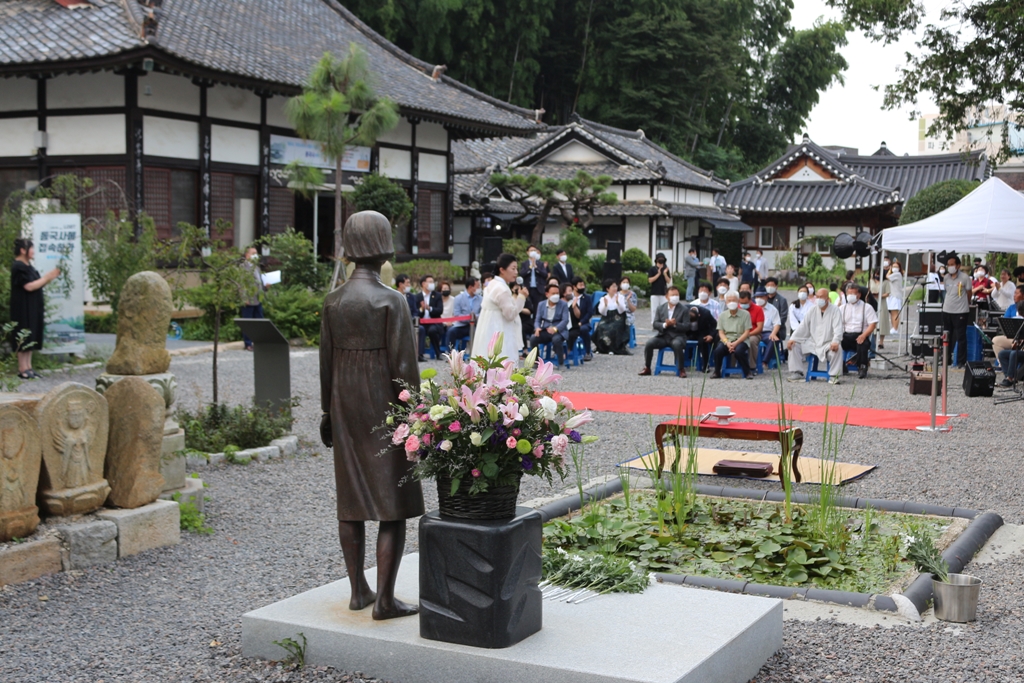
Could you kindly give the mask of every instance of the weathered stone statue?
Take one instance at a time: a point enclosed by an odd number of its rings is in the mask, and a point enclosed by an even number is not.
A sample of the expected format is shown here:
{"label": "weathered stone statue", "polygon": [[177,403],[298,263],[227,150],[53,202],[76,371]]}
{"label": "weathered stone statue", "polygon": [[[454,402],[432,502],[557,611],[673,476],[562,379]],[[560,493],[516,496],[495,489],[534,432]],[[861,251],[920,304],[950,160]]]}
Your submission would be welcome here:
{"label": "weathered stone statue", "polygon": [[118,307],[118,324],[116,348],[106,367],[107,372],[116,375],[143,375],[167,372],[171,359],[165,347],[172,311],[171,290],[165,279],[155,272],[144,271],[130,277],[123,288]]}
{"label": "weathered stone statue", "polygon": [[81,384],[67,382],[50,391],[39,403],[37,417],[41,434],[43,463],[40,487],[40,501],[49,514],[58,516],[85,513],[99,508],[107,498],[109,487],[103,475],[108,435],[108,410],[106,400],[96,392]]}
{"label": "weathered stone statue", "polygon": [[39,430],[34,417],[21,408],[9,404],[0,406],[0,543],[16,537],[24,537],[32,533],[39,524],[38,509],[35,502],[41,464],[41,450]]}
{"label": "weathered stone statue", "polygon": [[[406,519],[424,514],[422,493],[419,481],[405,481],[411,466],[402,449],[392,445],[385,430],[377,429],[391,403],[398,402],[399,379],[417,386],[419,377],[411,319],[405,298],[380,282],[380,265],[393,255],[392,231],[387,219],[377,212],[365,211],[353,215],[345,224],[344,253],[356,266],[349,280],[327,296],[323,309],[320,354],[322,410],[321,436],[324,444],[334,449],[340,539],[351,586],[350,609],[359,610],[374,603],[373,618],[379,620],[415,614],[417,608],[395,599],[394,588],[405,543]],[[377,544],[377,594],[370,590],[364,574],[365,520],[380,520]]]}
{"label": "weathered stone statue", "polygon": [[164,478],[161,473],[161,449],[164,427],[164,397],[144,379],[137,377],[125,377],[109,388],[104,395],[108,403],[110,418],[110,430],[104,471],[111,490],[106,502],[110,506],[132,509],[148,504],[157,499],[164,487]]}

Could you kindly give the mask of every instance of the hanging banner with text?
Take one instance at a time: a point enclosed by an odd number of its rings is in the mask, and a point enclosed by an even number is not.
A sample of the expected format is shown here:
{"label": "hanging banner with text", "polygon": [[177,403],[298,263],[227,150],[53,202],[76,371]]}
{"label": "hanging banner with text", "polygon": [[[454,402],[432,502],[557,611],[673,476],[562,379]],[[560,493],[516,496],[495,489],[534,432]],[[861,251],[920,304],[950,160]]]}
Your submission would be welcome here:
{"label": "hanging banner with text", "polygon": [[33,236],[35,250],[34,267],[42,274],[59,267],[69,275],[70,287],[63,276],[45,286],[46,309],[43,354],[85,353],[84,308],[84,283],[82,259],[81,220],[80,214],[59,214],[39,213],[32,216]]}
{"label": "hanging banner with text", "polygon": [[[335,169],[334,160],[323,156],[320,144],[314,141],[305,141],[299,138],[276,135],[271,135],[270,150],[270,160],[272,164],[285,165],[297,161],[308,166],[325,169]],[[342,159],[342,170],[365,173],[370,170],[371,148],[362,146],[347,146]]]}

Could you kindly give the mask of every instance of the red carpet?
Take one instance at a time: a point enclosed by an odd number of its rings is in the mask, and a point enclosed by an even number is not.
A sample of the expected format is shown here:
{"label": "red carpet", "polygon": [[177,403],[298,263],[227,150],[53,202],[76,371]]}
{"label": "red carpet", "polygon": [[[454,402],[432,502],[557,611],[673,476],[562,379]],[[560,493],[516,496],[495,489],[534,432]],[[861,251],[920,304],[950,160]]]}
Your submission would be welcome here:
{"label": "red carpet", "polygon": [[[691,398],[674,396],[563,392],[578,409],[586,408],[595,411],[672,416],[685,415],[689,412]],[[829,422],[841,424],[845,419],[850,426],[863,426],[887,429],[914,430],[917,426],[930,424],[930,412],[888,410],[837,406],[829,406],[828,411]],[[701,414],[715,410],[716,406],[727,405],[731,407],[737,420],[778,420],[779,405],[775,403],[738,401],[732,399],[710,398],[706,397],[701,401],[695,397],[694,401],[697,413]],[[788,417],[797,422],[824,423],[826,414],[826,406],[806,406],[786,403]],[[936,417],[936,425],[944,424],[948,418]]]}

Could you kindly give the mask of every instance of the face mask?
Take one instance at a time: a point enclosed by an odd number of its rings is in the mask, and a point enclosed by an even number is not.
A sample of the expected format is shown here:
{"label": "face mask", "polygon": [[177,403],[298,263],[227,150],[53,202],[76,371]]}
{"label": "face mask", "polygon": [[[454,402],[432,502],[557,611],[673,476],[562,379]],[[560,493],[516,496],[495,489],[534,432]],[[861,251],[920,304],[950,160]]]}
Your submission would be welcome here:
{"label": "face mask", "polygon": [[727,310],[734,311],[739,307],[739,304],[735,301],[730,301],[726,303]]}
{"label": "face mask", "polygon": [[846,297],[847,302],[850,304],[855,304],[858,300],[858,296],[853,294],[848,294]]}
{"label": "face mask", "polygon": [[890,262],[888,260],[884,260],[883,262],[883,266],[884,268],[888,268],[890,266]]}
{"label": "face mask", "polygon": [[673,295],[669,297],[668,298],[668,302],[673,306],[679,303],[679,296],[677,295]]}
{"label": "face mask", "polygon": [[750,261],[750,257],[749,256],[745,256],[744,258],[744,262],[748,262]]}
{"label": "face mask", "polygon": [[557,304],[560,298],[558,294],[553,294],[548,297],[549,302],[552,304]]}
{"label": "face mask", "polygon": [[585,287],[581,287],[576,290],[578,294],[582,295],[586,292]]}
{"label": "face mask", "polygon": [[621,284],[620,289],[624,291],[628,291],[630,288],[630,284],[627,282]]}
{"label": "face mask", "polygon": [[766,299],[760,298],[755,300],[755,303],[759,306],[763,307],[766,305],[767,301]]}
{"label": "face mask", "polygon": [[742,309],[746,310],[750,309],[750,304],[748,303],[741,303],[740,306]]}
{"label": "face mask", "polygon": [[448,290],[442,290],[441,294],[442,294],[443,297],[449,297],[450,295],[450,291]]}
{"label": "face mask", "polygon": [[975,277],[979,279],[983,278],[986,274],[985,271],[978,271],[975,273]]}
{"label": "face mask", "polygon": [[255,262],[259,260],[259,255],[254,253],[249,257],[251,261],[253,261]]}
{"label": "face mask", "polygon": [[529,258],[536,260],[539,256],[539,253],[534,251],[529,252]]}
{"label": "face mask", "polygon": [[717,291],[719,295],[724,295],[728,290],[728,288],[724,286],[717,287]]}
{"label": "face mask", "polygon": [[426,283],[426,288],[428,292],[433,292],[435,289],[435,283]]}
{"label": "face mask", "polygon": [[565,254],[558,256],[560,262],[564,264],[565,263],[567,262],[567,255],[563,255]]}
{"label": "face mask", "polygon": [[806,301],[809,295],[805,292],[799,292],[798,295],[798,299],[801,301]]}
{"label": "face mask", "polygon": [[700,301],[704,302],[708,301],[709,297],[709,293],[705,291],[701,291],[698,296]]}
{"label": "face mask", "polygon": [[944,269],[939,269],[938,273],[940,276],[944,276],[946,274],[946,270],[943,268]]}
{"label": "face mask", "polygon": [[957,267],[955,266],[949,266],[948,269],[948,274],[951,275],[956,275],[957,271]]}
{"label": "face mask", "polygon": [[900,272],[900,268],[895,266],[892,268],[892,272],[897,274]]}
{"label": "face mask", "polygon": [[816,302],[818,307],[821,308],[827,307],[826,306],[828,302],[827,299],[817,299]]}
{"label": "face mask", "polygon": [[412,287],[410,286],[406,286],[403,290],[405,294],[411,293],[412,289]]}
{"label": "face mask", "polygon": [[766,291],[769,295],[774,294],[776,293],[777,289],[777,288],[772,286],[768,286],[767,288],[766,286]]}

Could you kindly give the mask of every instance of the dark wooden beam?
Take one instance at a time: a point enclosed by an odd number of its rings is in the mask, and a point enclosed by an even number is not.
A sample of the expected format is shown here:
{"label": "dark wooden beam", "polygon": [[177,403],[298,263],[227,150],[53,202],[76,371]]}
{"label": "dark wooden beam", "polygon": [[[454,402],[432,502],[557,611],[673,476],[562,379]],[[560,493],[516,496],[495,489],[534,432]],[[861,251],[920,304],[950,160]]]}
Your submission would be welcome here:
{"label": "dark wooden beam", "polygon": [[212,186],[211,163],[211,125],[207,114],[208,87],[207,83],[200,83],[200,139],[199,162],[199,225],[210,235],[212,228],[212,209],[211,202]]}

